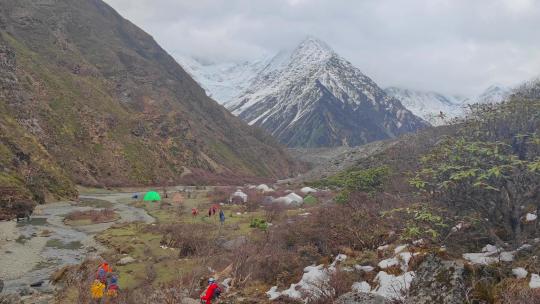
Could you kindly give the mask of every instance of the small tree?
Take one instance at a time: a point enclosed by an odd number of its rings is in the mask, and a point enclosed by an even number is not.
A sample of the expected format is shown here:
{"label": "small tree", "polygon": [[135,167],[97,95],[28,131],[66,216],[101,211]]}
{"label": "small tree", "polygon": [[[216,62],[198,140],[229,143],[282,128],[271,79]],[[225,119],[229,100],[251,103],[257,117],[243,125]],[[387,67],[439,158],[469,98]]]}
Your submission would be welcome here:
{"label": "small tree", "polygon": [[[410,182],[415,186],[431,196],[437,201],[444,203],[449,209],[464,212],[470,211],[477,212],[487,219],[489,226],[501,226],[512,240],[519,241],[521,237],[521,226],[522,206],[532,203],[540,204],[540,202],[533,202],[532,198],[538,194],[540,182],[540,157],[532,160],[520,159],[517,155],[513,154],[511,146],[500,142],[471,141],[464,138],[446,138],[429,154],[421,158],[423,167]],[[492,233],[495,242],[502,243],[496,235]]]}

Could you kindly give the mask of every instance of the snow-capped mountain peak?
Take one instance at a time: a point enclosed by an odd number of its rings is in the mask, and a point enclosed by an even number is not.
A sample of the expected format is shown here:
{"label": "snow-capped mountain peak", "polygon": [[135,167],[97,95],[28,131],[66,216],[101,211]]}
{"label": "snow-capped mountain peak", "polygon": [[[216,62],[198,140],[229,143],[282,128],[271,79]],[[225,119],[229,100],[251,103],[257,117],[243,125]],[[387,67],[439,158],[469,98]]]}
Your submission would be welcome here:
{"label": "snow-capped mountain peak", "polygon": [[291,58],[291,62],[298,64],[308,64],[312,65],[321,63],[326,61],[336,54],[332,48],[324,42],[314,37],[309,36],[305,39],[296,47],[292,53]]}
{"label": "snow-capped mountain peak", "polygon": [[243,93],[226,105],[232,112],[251,124],[263,127],[288,146],[321,146],[358,145],[371,141],[391,137],[426,126],[425,122],[403,107],[399,101],[390,97],[357,68],[334,52],[327,44],[313,37],[308,37],[290,52],[281,52],[272,59]]}

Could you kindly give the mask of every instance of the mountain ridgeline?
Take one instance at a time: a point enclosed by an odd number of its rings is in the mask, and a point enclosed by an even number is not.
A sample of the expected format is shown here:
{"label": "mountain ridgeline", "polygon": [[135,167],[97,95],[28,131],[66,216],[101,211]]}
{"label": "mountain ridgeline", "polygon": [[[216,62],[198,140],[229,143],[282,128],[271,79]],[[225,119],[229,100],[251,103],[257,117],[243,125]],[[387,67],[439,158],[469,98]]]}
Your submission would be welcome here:
{"label": "mountain ridgeline", "polygon": [[0,179],[2,185],[17,188],[29,195],[39,188],[41,192],[62,196],[75,194],[73,183],[111,186],[173,183],[186,180],[189,175],[201,178],[212,176],[231,177],[251,176],[268,177],[288,176],[295,170],[295,166],[276,141],[260,130],[248,126],[206,95],[204,91],[150,36],[118,14],[101,0],[0,0],[0,155]]}
{"label": "mountain ridgeline", "polygon": [[291,52],[282,52],[275,56],[257,75],[243,93],[226,104],[227,108],[250,124],[264,128],[283,143],[291,147],[318,147],[355,146],[378,140],[391,138],[426,127],[429,124],[413,114],[402,105],[400,101],[386,94],[376,83],[347,61],[342,58],[323,42],[314,38],[308,38]]}

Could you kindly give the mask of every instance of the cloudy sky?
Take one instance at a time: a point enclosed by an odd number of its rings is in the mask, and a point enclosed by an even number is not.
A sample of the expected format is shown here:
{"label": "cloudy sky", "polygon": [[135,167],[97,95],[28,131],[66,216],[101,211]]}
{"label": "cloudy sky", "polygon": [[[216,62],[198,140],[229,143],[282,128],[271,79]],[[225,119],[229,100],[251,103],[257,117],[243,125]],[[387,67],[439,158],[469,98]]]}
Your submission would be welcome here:
{"label": "cloudy sky", "polygon": [[382,86],[394,85],[453,94],[475,94],[492,84],[512,85],[540,75],[540,1],[534,0],[105,0],[125,17],[151,34],[173,56],[192,55],[211,61],[237,61],[254,59],[265,53],[273,53],[285,48],[291,48],[306,36],[311,35],[323,40]]}

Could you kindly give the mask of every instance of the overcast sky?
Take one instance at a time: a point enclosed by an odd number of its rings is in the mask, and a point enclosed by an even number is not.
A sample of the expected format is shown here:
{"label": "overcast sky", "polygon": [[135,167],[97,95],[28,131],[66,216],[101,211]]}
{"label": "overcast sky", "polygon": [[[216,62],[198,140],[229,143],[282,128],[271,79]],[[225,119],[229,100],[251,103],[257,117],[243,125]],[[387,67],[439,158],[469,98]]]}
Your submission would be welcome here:
{"label": "overcast sky", "polygon": [[105,0],[125,17],[148,32],[173,56],[189,54],[211,61],[232,61],[254,59],[264,53],[273,53],[285,48],[291,48],[305,36],[312,35],[326,42],[383,87],[392,85],[446,93],[475,94],[492,84],[512,85],[540,75],[540,0]]}

